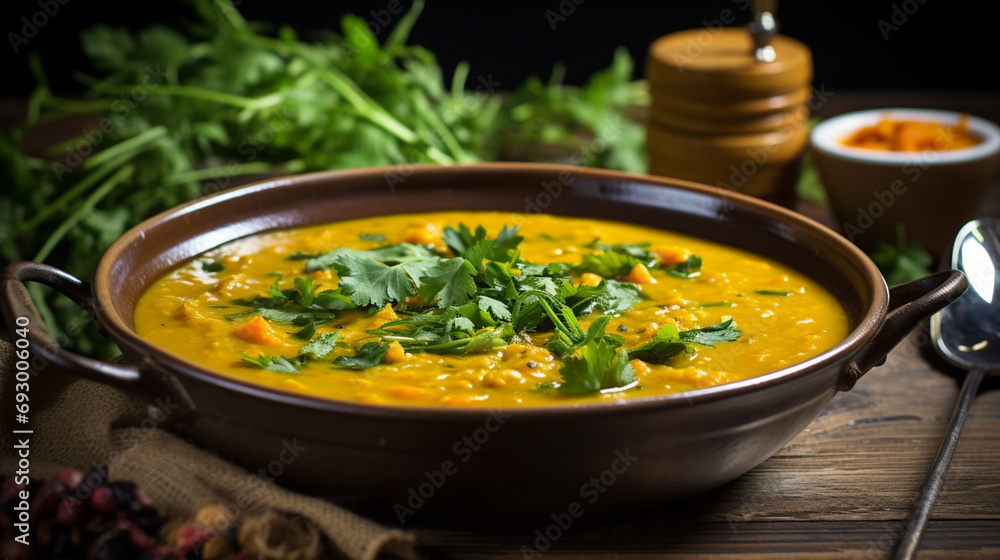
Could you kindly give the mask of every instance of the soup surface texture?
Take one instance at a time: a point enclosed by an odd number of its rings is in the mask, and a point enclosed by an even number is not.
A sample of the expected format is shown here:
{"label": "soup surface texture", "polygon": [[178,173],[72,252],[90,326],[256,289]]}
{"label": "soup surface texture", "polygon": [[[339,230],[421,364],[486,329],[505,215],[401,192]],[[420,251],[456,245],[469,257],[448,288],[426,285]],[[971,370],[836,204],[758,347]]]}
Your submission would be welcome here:
{"label": "soup surface texture", "polygon": [[689,391],[768,373],[805,360],[831,348],[848,334],[848,318],[834,298],[812,279],[776,262],[747,252],[653,228],[591,219],[477,211],[415,214],[369,218],[256,235],[228,243],[180,265],[155,281],[139,299],[133,319],[138,334],[160,347],[207,368],[254,383],[326,398],[401,405],[464,406],[537,406],[579,403]]}

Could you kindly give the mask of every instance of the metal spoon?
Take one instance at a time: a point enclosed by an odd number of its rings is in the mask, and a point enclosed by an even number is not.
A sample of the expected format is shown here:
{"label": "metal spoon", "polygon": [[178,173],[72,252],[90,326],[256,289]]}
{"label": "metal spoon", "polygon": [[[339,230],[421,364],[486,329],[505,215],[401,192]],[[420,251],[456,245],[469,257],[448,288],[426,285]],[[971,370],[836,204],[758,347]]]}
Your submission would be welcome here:
{"label": "metal spoon", "polygon": [[775,16],[778,0],[753,0],[752,6],[754,14],[754,19],[748,25],[754,44],[754,57],[761,62],[773,62],[776,58],[775,48],[769,43],[777,31],[778,25]]}
{"label": "metal spoon", "polygon": [[971,221],[962,228],[956,237],[950,258],[950,266],[965,273],[971,286],[958,300],[933,316],[930,323],[931,336],[940,355],[951,363],[969,371],[965,379],[949,425],[913,513],[896,551],[895,560],[913,559],[937,495],[942,485],[970,407],[979,385],[987,373],[994,374],[1000,367],[1000,218],[986,218]]}

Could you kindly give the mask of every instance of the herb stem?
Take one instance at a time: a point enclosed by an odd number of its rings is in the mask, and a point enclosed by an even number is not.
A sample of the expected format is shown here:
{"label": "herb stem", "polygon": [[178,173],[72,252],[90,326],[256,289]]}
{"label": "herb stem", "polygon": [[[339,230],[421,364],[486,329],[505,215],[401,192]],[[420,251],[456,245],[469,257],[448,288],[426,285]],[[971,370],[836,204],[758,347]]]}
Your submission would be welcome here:
{"label": "herb stem", "polygon": [[123,153],[132,153],[133,156],[140,151],[145,149],[155,142],[166,136],[168,131],[165,126],[159,125],[143,132],[133,137],[105,149],[85,160],[81,166],[84,169],[91,169],[97,167]]}
{"label": "herb stem", "polygon": [[87,198],[79,208],[72,214],[51,234],[32,260],[39,262],[44,261],[55,247],[70,230],[78,224],[81,220],[92,212],[95,205],[121,183],[130,178],[135,170],[131,167],[122,167]]}
{"label": "herb stem", "polygon": [[305,162],[296,158],[279,165],[275,165],[267,162],[252,162],[222,165],[213,167],[194,170],[176,174],[169,177],[161,184],[164,186],[170,186],[220,177],[220,169],[226,177],[254,173],[296,173],[306,168]]}

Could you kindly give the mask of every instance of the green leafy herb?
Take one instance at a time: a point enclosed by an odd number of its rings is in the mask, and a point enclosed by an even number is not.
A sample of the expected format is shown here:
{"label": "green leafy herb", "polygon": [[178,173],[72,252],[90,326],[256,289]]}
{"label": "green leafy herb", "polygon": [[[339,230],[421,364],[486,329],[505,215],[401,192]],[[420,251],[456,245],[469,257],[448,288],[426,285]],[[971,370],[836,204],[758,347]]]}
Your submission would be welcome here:
{"label": "green leafy herb", "polygon": [[223,263],[218,261],[213,261],[209,262],[202,262],[201,269],[206,272],[218,272],[223,271],[225,267]]}
{"label": "green leafy herb", "polygon": [[789,291],[781,290],[763,289],[765,290],[754,290],[754,294],[755,293],[762,295],[776,296],[785,297],[790,297],[794,295],[794,293]]}
{"label": "green leafy herb", "polygon": [[268,356],[262,355],[255,357],[250,357],[245,351],[243,355],[243,361],[269,371],[292,374],[300,373],[300,369],[310,360],[322,359],[334,349],[340,335],[339,331],[321,335],[301,348],[298,354],[292,358],[281,356]]}
{"label": "green leafy herb", "polygon": [[458,257],[452,259],[440,261],[424,270],[424,274],[420,278],[420,286],[417,291],[418,295],[428,302],[437,301],[440,308],[464,305],[477,290],[473,277],[477,271],[470,262],[464,258]]}
{"label": "green leafy herb", "polygon": [[302,348],[299,353],[300,356],[308,356],[315,359],[322,359],[334,349],[339,338],[341,332],[335,332],[323,334],[313,340]]}
{"label": "green leafy herb", "polygon": [[629,361],[629,353],[599,339],[591,343],[583,346],[573,354],[564,358],[560,372],[562,380],[558,387],[559,392],[575,394],[607,390],[622,390],[637,382],[635,372]]}
{"label": "green leafy herb", "polygon": [[[0,134],[0,254],[6,261],[33,260],[46,262],[88,279],[106,248],[129,228],[160,211],[240,183],[247,176],[399,164],[538,159],[527,148],[541,143],[567,155],[584,153],[581,164],[645,172],[643,123],[631,114],[649,103],[645,83],[632,79],[633,61],[625,48],[616,51],[611,65],[579,87],[563,84],[561,66],[546,83],[534,77],[522,84],[503,84],[504,95],[493,95],[496,79],[484,73],[475,84],[467,82],[471,66],[461,62],[452,75],[445,76],[431,52],[407,41],[425,2],[416,0],[383,41],[370,32],[363,17],[346,16],[335,29],[319,29],[318,40],[302,41],[294,30],[278,22],[247,22],[228,0],[192,0],[195,20],[137,31],[98,26],[81,32],[81,49],[91,63],[90,74],[76,75],[88,91],[70,100],[51,90],[40,59],[26,58],[37,84],[25,124]],[[37,126],[68,115],[111,124],[86,159],[76,149],[90,133],[50,147],[48,160],[22,152],[25,137]],[[31,286],[37,308],[53,332],[76,317],[76,306]],[[107,358],[118,352],[93,326],[70,341],[75,350]],[[467,258],[475,268],[517,242],[502,232],[493,246],[469,244]],[[296,254],[289,258],[313,261],[314,267],[331,267],[320,255]],[[393,191],[406,175],[387,171],[386,192]],[[599,135],[607,149],[582,151],[583,144]],[[378,233],[365,234],[362,239],[384,243]],[[122,112],[122,96],[130,100]]]}
{"label": "green leafy herb", "polygon": [[334,365],[354,369],[365,369],[373,367],[381,363],[383,358],[388,351],[391,343],[389,342],[368,342],[363,345],[354,356],[339,356],[333,360]]}
{"label": "green leafy herb", "polygon": [[629,357],[656,364],[662,364],[678,353],[683,352],[690,355],[696,353],[696,348],[692,345],[698,345],[711,348],[716,344],[723,342],[731,342],[736,340],[743,334],[736,326],[734,320],[729,320],[702,328],[679,332],[673,325],[667,324],[661,327],[651,340],[639,347],[628,350]]}
{"label": "green leafy herb", "polygon": [[926,276],[931,273],[933,258],[919,243],[906,243],[904,230],[901,224],[897,231],[897,242],[895,246],[881,240],[870,255],[873,261],[884,275],[887,284],[893,286]]}
{"label": "green leafy herb", "polygon": [[298,356],[294,358],[290,359],[283,356],[275,356],[271,357],[262,355],[255,358],[250,356],[244,351],[242,359],[245,362],[259,367],[266,370],[281,373],[292,374],[296,374],[300,373],[299,369],[305,362],[304,358]]}
{"label": "green leafy herb", "polygon": [[700,271],[702,264],[702,260],[699,256],[691,255],[686,260],[667,267],[667,272],[674,276],[682,278],[692,278],[700,275]]}
{"label": "green leafy herb", "polygon": [[376,233],[371,233],[363,232],[358,235],[360,240],[365,241],[371,241],[381,243],[387,242],[387,238],[384,235]]}

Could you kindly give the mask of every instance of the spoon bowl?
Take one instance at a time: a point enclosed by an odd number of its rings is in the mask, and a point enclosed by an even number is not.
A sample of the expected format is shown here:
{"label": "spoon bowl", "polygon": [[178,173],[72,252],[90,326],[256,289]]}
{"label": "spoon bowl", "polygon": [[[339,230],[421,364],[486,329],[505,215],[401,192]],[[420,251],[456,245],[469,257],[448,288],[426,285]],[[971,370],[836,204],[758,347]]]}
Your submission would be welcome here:
{"label": "spoon bowl", "polygon": [[1000,275],[997,270],[1000,259],[1000,218],[985,218],[971,221],[960,230],[950,255],[950,267],[960,270],[968,277],[970,287],[958,300],[931,317],[931,335],[938,353],[949,362],[965,369],[983,368],[989,371],[1000,367],[1000,289]]}

